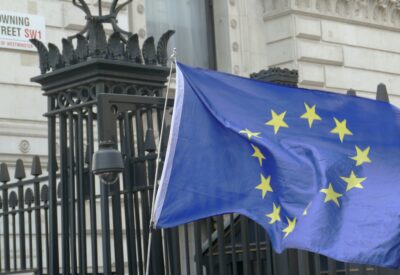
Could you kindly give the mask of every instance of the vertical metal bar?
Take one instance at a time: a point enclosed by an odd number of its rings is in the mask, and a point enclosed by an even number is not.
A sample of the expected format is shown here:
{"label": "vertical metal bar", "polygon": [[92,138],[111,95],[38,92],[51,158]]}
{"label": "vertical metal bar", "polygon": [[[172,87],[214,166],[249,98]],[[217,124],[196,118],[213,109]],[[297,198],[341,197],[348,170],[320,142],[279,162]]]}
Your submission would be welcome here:
{"label": "vertical metal bar", "polygon": [[[18,201],[19,217],[19,240],[20,258],[21,270],[26,269],[26,255],[25,234],[25,219],[24,214],[25,216],[24,205],[24,193],[22,183],[18,188],[18,196],[19,200]],[[19,180],[20,182],[21,184],[21,180]]]}
{"label": "vertical metal bar", "polygon": [[[43,272],[43,263],[42,254],[42,237],[41,224],[40,203],[40,192],[39,190],[40,186],[40,181],[37,176],[35,176],[34,189],[34,194],[35,216],[35,223],[36,245],[36,252],[37,266],[38,274],[42,274]],[[54,268],[54,263],[49,263],[49,269]],[[53,273],[48,273],[51,274]]]}
{"label": "vertical metal bar", "polygon": [[137,250],[138,256],[138,265],[139,275],[143,275],[144,273],[144,264],[143,255],[147,255],[146,254],[142,252],[142,244],[144,247],[143,241],[141,235],[140,224],[139,201],[139,196],[137,192],[135,195],[134,193],[134,204],[135,222],[136,226],[137,224],[136,235]]}
{"label": "vertical metal bar", "polygon": [[92,157],[94,150],[93,116],[93,112],[92,107],[89,107],[87,117],[87,148],[88,152],[87,153],[89,157],[88,162],[88,166],[90,170],[89,175],[89,182],[90,212],[91,236],[91,243],[92,271],[93,275],[98,275],[98,259],[97,236],[97,229],[96,206],[95,181],[93,173],[91,173],[92,161]]}
{"label": "vertical metal bar", "polygon": [[[151,144],[153,148],[143,148],[148,151],[147,158],[147,164],[149,192],[149,198],[153,198],[153,193],[155,189],[153,185],[156,176],[158,180],[158,175],[155,175],[156,171],[156,162],[157,158],[155,140],[153,130],[153,112],[150,106],[147,109],[147,116],[146,114],[147,122],[147,133],[145,143]],[[163,275],[163,268],[164,264],[163,262],[162,247],[161,230],[153,230],[152,233],[153,238],[151,250],[151,257],[153,272],[157,274]],[[150,209],[153,207],[150,205]]]}
{"label": "vertical metal bar", "polygon": [[272,275],[274,271],[273,266],[273,255],[272,257],[273,252],[269,237],[268,233],[265,233],[265,238],[266,260],[266,274],[268,275]]}
{"label": "vertical metal bar", "polygon": [[[209,269],[207,273],[208,274],[213,275],[214,273],[214,267],[213,250],[212,252],[213,248],[212,231],[213,233],[212,226],[212,222],[211,218],[207,218],[206,221],[207,230],[208,246],[208,265]],[[243,274],[247,274],[249,273],[245,273]]]}
{"label": "vertical metal bar", "polygon": [[255,235],[256,253],[256,274],[261,275],[261,260],[260,243],[260,238],[259,225],[255,223]]}
{"label": "vertical metal bar", "polygon": [[279,254],[274,253],[273,255],[274,267],[274,272],[277,274],[290,274],[289,255],[288,250],[285,250],[283,253]]}
{"label": "vertical metal bar", "polygon": [[165,266],[164,271],[166,275],[170,275],[170,266],[171,266],[170,262],[169,247],[167,234],[166,230],[162,229],[163,237],[163,253],[165,256]]}
{"label": "vertical metal bar", "polygon": [[217,224],[217,242],[218,250],[219,270],[219,274],[227,274],[226,262],[225,255],[224,234],[224,229],[223,216],[218,216],[217,218],[216,216]]}
{"label": "vertical metal bar", "polygon": [[[142,117],[142,111],[138,108],[135,113],[136,113],[135,120],[136,118],[136,136],[138,156],[138,161],[136,164],[136,183],[139,185],[147,185],[146,173],[146,169],[144,159],[145,155],[144,144],[144,133]],[[147,192],[143,191],[145,192],[141,192],[141,214],[143,226],[142,231],[143,229],[143,254],[147,255],[148,240],[149,232],[150,213],[149,208],[149,200]],[[154,272],[150,269],[150,273]]]}
{"label": "vertical metal bar", "polygon": [[243,251],[243,270],[244,274],[251,274],[251,268],[249,258],[249,249],[248,230],[248,218],[244,216],[242,216],[240,217],[241,229],[241,236]]}
{"label": "vertical metal bar", "polygon": [[209,68],[213,69],[217,69],[216,47],[215,37],[214,18],[214,12],[213,3],[215,3],[211,0],[207,0],[205,6],[206,24],[208,36],[207,37],[208,54]]}
{"label": "vertical metal bar", "polygon": [[238,274],[237,265],[236,243],[236,232],[234,216],[235,215],[231,214],[229,215],[231,234],[230,232],[231,240],[231,247],[232,265],[233,275],[237,275]]}
{"label": "vertical metal bar", "polygon": [[133,210],[134,206],[132,190],[133,173],[132,169],[134,168],[132,159],[134,155],[133,150],[132,142],[133,138],[132,126],[130,116],[126,111],[124,115],[123,123],[120,124],[120,134],[122,145],[121,147],[123,156],[124,164],[128,169],[125,169],[123,176],[123,189],[128,192],[124,196],[126,230],[128,233],[126,234],[127,242],[128,269],[129,275],[133,275],[137,269],[137,260],[135,238],[135,233],[134,214]]}
{"label": "vertical metal bar", "polygon": [[328,274],[331,275],[336,275],[336,262],[332,259],[328,258]]}
{"label": "vertical metal bar", "polygon": [[[6,271],[10,271],[10,248],[9,239],[10,241],[9,234],[9,224],[8,203],[8,189],[4,188],[2,193],[3,197],[3,225],[4,245],[4,270]],[[3,186],[6,186],[6,182],[3,182]]]}
{"label": "vertical metal bar", "polygon": [[99,12],[99,16],[102,16],[102,0],[98,0],[98,6]]}
{"label": "vertical metal bar", "polygon": [[63,113],[60,116],[60,143],[61,177],[61,186],[62,190],[61,195],[61,223],[62,245],[62,275],[70,275],[69,239],[69,227],[68,194],[68,176],[67,169],[68,165],[67,138],[67,126],[66,117]]}
{"label": "vertical metal bar", "polygon": [[345,263],[345,273],[346,275],[350,275],[350,271],[351,273],[350,268],[350,264],[349,263]]}
{"label": "vertical metal bar", "polygon": [[120,193],[120,188],[119,179],[115,183],[110,186],[110,190],[112,193],[112,207],[113,219],[114,243],[115,259],[116,275],[124,275],[124,263],[123,250],[122,227],[121,202]]}
{"label": "vertical metal bar", "polygon": [[[134,224],[136,225],[135,235],[137,247],[138,270],[140,275],[144,274],[143,255],[147,255],[142,253],[142,243],[143,241],[141,237],[140,223],[139,198],[139,192],[133,193],[134,212],[135,220]],[[133,177],[131,181],[132,187],[139,185],[137,174],[137,168],[136,163],[132,163],[130,171],[131,169],[132,173],[131,176]],[[129,115],[129,119],[128,123],[130,128],[126,128],[128,130],[130,130],[129,134],[131,135],[130,142],[134,141],[133,129],[132,130],[133,121],[133,117]],[[135,156],[135,146],[131,143],[130,144],[132,152],[132,156]]]}
{"label": "vertical metal bar", "polygon": [[167,232],[169,240],[169,247],[171,263],[171,274],[176,275],[180,275],[181,273],[180,254],[179,243],[180,245],[179,237],[179,233],[178,228],[170,228],[172,229],[167,229]]}
{"label": "vertical metal bar", "polygon": [[[124,271],[123,241],[122,230],[121,200],[120,187],[119,179],[116,182],[110,185],[108,191],[110,191],[112,207],[113,229],[115,262],[116,274],[123,275]],[[117,149],[117,133],[115,117],[110,117],[102,115],[102,117],[98,116],[98,126],[99,140],[104,140],[104,138],[111,139],[111,141],[114,145],[114,148]],[[100,83],[97,88],[97,93],[103,93],[105,89],[104,84]],[[98,110],[102,110],[105,106],[102,106],[98,102]],[[105,124],[110,123],[110,126]],[[108,213],[103,212],[103,213],[108,215]],[[107,127],[107,130],[104,128]],[[105,237],[103,234],[103,238]]]}
{"label": "vertical metal bar", "polygon": [[[2,260],[3,258],[1,252],[2,249],[0,244],[0,273],[2,270]],[[3,235],[3,241],[4,239],[4,233]],[[3,216],[2,214],[0,217]],[[1,241],[1,237],[0,239]]]}
{"label": "vertical metal bar", "polygon": [[50,246],[49,239],[49,229],[48,212],[48,205],[46,204],[44,208],[45,216],[45,232],[46,250],[46,256],[47,268],[49,265],[49,258],[50,260],[49,253],[49,244]]}
{"label": "vertical metal bar", "polygon": [[287,252],[287,260],[289,268],[289,274],[299,274],[298,256],[297,253],[299,251],[292,249],[288,249]]}
{"label": "vertical metal bar", "polygon": [[195,222],[194,223],[194,232],[195,252],[195,257],[196,269],[196,273],[197,275],[201,275],[203,274],[202,269],[203,258],[202,251],[202,247],[201,232],[200,223],[201,222],[197,221]]}
{"label": "vertical metal bar", "polygon": [[101,211],[102,233],[102,241],[103,263],[103,275],[111,275],[111,261],[110,238],[110,233],[109,212],[109,203],[108,199],[109,199],[108,195],[109,189],[108,191],[109,186],[105,183],[101,181]]}
{"label": "vertical metal bar", "polygon": [[[163,171],[163,166],[167,144],[168,144],[167,139],[165,136],[166,132],[167,134],[166,127],[162,133],[161,131],[161,127],[163,115],[163,109],[156,108],[157,122],[157,129],[160,137],[164,135],[162,139],[160,154],[159,171]],[[202,266],[203,260],[202,246],[201,239],[201,233],[200,222],[195,222],[195,235],[197,231],[199,233],[195,237],[196,255],[195,254],[196,260],[196,268],[197,274],[201,275],[203,272]],[[165,274],[168,275],[170,274],[170,270],[168,267],[172,264],[169,264],[171,258],[168,253],[168,249],[164,249],[165,261],[164,265],[168,266],[165,270]],[[162,96],[162,89],[160,89],[155,92],[155,96]],[[164,247],[167,248],[168,239],[163,237]],[[161,177],[161,173],[156,176]],[[166,232],[164,229],[162,232]]]}
{"label": "vertical metal bar", "polygon": [[308,252],[304,251],[298,251],[298,255],[299,271],[299,275],[306,275],[310,274],[310,267],[308,255]]}
{"label": "vertical metal bar", "polygon": [[184,238],[185,254],[186,272],[187,275],[190,275],[190,261],[189,242],[188,229],[188,225],[186,224],[185,223],[183,227],[184,233]]}
{"label": "vertical metal bar", "polygon": [[87,270],[87,265],[86,258],[87,260],[86,249],[86,223],[84,189],[84,181],[83,177],[84,169],[84,157],[83,134],[83,116],[82,111],[80,108],[78,111],[78,115],[75,121],[75,133],[76,165],[77,180],[78,198],[78,227],[79,249],[79,274],[86,274]]}
{"label": "vertical metal bar", "polygon": [[[1,247],[1,242],[0,243],[0,273],[2,270],[2,266],[3,268],[2,264],[2,260],[3,258],[1,252],[2,248]],[[3,235],[3,242],[4,240],[4,233]],[[0,217],[4,216],[3,215],[3,212],[2,215]],[[0,239],[1,240],[1,237]]]}
{"label": "vertical metal bar", "polygon": [[367,274],[366,270],[366,266],[364,265],[360,265],[358,266],[359,268],[359,274],[362,275],[366,275]]}
{"label": "vertical metal bar", "polygon": [[[32,214],[31,205],[29,205],[30,210],[28,212],[28,217],[29,239],[29,247],[30,263],[30,267],[32,270],[33,266],[33,244],[32,227]],[[1,271],[1,267],[0,269]]]}
{"label": "vertical metal bar", "polygon": [[68,194],[69,202],[69,221],[70,227],[69,231],[70,235],[71,263],[71,271],[73,275],[77,275],[77,262],[76,235],[75,198],[75,174],[74,151],[74,123],[73,112],[68,112],[68,135],[69,140],[68,155],[68,174],[69,196]]}
{"label": "vertical metal bar", "polygon": [[[49,177],[49,208],[50,240],[50,255],[49,274],[59,274],[58,253],[58,231],[57,208],[57,182],[55,165],[56,161],[56,117],[51,115],[48,119],[48,165],[49,169],[48,173]],[[50,111],[54,109],[55,105],[54,99],[50,96],[48,99],[48,110]],[[43,271],[40,267],[40,273]],[[40,198],[36,198],[37,201]]]}
{"label": "vertical metal bar", "polygon": [[321,275],[321,270],[320,255],[316,254],[314,254],[314,262],[315,274],[319,275],[320,273]]}
{"label": "vertical metal bar", "polygon": [[[17,251],[16,234],[16,215],[15,211],[12,215],[12,221],[13,245],[13,254],[14,270],[17,270]],[[16,209],[12,208],[13,211]]]}

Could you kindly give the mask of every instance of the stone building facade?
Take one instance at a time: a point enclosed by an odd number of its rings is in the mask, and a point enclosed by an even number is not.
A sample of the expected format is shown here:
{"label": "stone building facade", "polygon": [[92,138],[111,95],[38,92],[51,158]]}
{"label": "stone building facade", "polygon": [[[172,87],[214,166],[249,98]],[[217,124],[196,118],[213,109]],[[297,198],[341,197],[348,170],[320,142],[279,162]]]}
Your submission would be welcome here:
{"label": "stone building facade", "polygon": [[[208,0],[134,0],[119,16],[119,24],[122,28],[138,34],[141,42],[149,35],[160,36],[168,27],[178,30],[172,42],[178,51],[178,60],[196,66],[208,67],[243,76],[274,66],[299,70],[300,87],[334,91],[342,93],[351,88],[357,90],[360,96],[373,97],[378,83],[384,83],[388,86],[391,102],[400,106],[400,68],[400,1],[396,0],[220,0],[216,1]],[[0,48],[0,58],[2,65],[0,76],[0,159],[12,167],[16,158],[21,158],[29,165],[32,155],[40,155],[46,166],[47,135],[45,118],[41,116],[46,110],[46,103],[38,85],[30,82],[30,78],[40,74],[36,52]],[[82,12],[72,5],[72,0],[1,0],[0,10],[39,15],[45,17],[47,41],[61,46],[61,38],[74,34],[83,28],[85,21]],[[94,12],[98,9],[98,0],[88,0]],[[103,0],[103,5],[106,10],[112,0]],[[180,9],[181,13],[177,17],[173,9]],[[188,20],[183,23],[178,20]]]}

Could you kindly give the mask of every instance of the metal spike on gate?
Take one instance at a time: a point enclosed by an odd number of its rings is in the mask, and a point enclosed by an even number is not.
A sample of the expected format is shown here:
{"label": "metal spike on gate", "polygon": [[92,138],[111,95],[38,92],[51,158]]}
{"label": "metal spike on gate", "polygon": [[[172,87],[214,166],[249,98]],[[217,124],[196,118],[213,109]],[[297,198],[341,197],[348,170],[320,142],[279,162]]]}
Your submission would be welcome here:
{"label": "metal spike on gate", "polygon": [[376,100],[385,102],[389,102],[389,98],[387,90],[386,85],[382,83],[380,83],[377,88],[377,91]]}
{"label": "metal spike on gate", "polygon": [[[48,187],[47,185],[43,185],[41,189],[40,195],[41,201],[46,202],[48,202],[49,198],[49,192]],[[58,191],[57,193],[59,193]],[[59,188],[58,189],[59,191]]]}
{"label": "metal spike on gate", "polygon": [[0,168],[0,182],[4,183],[8,183],[6,182],[10,181],[10,178],[8,168],[6,163],[1,163]]}
{"label": "metal spike on gate", "polygon": [[25,178],[26,176],[24,164],[22,160],[20,159],[19,158],[16,162],[16,166],[14,178],[21,180]]}
{"label": "metal spike on gate", "polygon": [[356,91],[352,89],[350,89],[347,91],[347,95],[354,96],[356,96]]}
{"label": "metal spike on gate", "polygon": [[31,171],[31,175],[36,176],[40,176],[42,173],[42,169],[40,160],[39,156],[34,156],[33,158]]}
{"label": "metal spike on gate", "polygon": [[16,192],[14,191],[12,191],[9,196],[8,203],[9,203],[9,207],[12,207],[10,208],[15,209],[18,204],[18,197]]}
{"label": "metal spike on gate", "polygon": [[145,151],[150,152],[148,153],[155,152],[157,148],[155,142],[154,134],[153,129],[149,128],[146,132],[146,136],[144,146]]}
{"label": "metal spike on gate", "polygon": [[30,205],[34,202],[34,194],[32,189],[31,188],[27,188],[25,192],[25,204]]}

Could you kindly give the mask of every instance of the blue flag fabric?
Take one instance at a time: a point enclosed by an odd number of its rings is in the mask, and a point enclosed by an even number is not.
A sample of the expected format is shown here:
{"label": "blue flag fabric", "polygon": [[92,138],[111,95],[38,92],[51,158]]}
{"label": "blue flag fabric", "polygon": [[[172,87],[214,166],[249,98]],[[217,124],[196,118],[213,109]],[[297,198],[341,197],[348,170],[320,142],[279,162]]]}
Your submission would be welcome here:
{"label": "blue flag fabric", "polygon": [[178,64],[177,73],[177,91],[168,150],[155,207],[154,220],[157,228],[171,227],[210,216],[228,213],[239,213],[252,219],[265,228],[269,235],[274,248],[278,253],[287,248],[298,248],[322,254],[342,261],[391,267],[400,267],[400,110],[390,104],[372,100],[326,92],[281,86]]}

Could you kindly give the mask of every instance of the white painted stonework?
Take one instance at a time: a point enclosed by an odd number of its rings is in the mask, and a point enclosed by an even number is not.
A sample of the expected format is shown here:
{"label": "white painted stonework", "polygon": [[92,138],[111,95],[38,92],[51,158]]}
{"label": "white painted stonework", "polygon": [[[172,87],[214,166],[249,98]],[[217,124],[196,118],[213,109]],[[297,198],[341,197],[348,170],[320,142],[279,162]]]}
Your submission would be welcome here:
{"label": "white painted stonework", "polygon": [[[397,104],[400,93],[399,85],[400,77],[400,69],[398,65],[400,60],[400,1],[392,0],[302,0],[284,1],[266,0],[262,3],[266,9],[263,17],[267,32],[267,49],[279,48],[278,55],[271,51],[266,51],[268,66],[279,66],[286,65],[299,70],[300,80],[300,86],[343,92],[351,88],[356,89],[362,96],[373,97],[377,85],[382,82],[388,86],[391,101]],[[281,39],[293,40],[293,42],[284,44]],[[286,50],[281,48],[287,46]]]}

